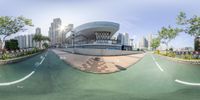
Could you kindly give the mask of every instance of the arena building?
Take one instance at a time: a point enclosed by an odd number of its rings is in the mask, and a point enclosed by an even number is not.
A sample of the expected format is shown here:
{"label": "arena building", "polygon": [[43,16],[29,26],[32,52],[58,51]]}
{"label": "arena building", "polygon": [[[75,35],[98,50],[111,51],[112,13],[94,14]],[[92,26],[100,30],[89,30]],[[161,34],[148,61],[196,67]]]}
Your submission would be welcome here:
{"label": "arena building", "polygon": [[77,48],[91,48],[108,49],[120,49],[121,45],[117,44],[116,41],[117,40],[112,39],[113,35],[119,30],[120,25],[118,23],[110,22],[100,21],[96,21],[98,22],[92,22],[84,24],[79,26],[74,29],[73,30],[71,36],[70,35],[67,39],[67,43],[70,44],[72,45],[70,46],[75,46]]}
{"label": "arena building", "polygon": [[[114,40],[113,35],[119,30],[120,26],[118,23],[103,21],[95,21],[97,22],[92,22],[81,25],[75,28],[71,31],[71,35],[68,37],[66,39],[67,46],[65,47],[69,48],[66,50],[70,50],[70,48],[73,48],[73,52],[75,52],[83,54],[100,55],[121,55],[121,51],[124,50],[132,50],[132,48],[131,46],[127,46],[120,44],[117,43],[117,39],[115,39]],[[118,50],[115,54],[113,51],[113,50]],[[90,53],[93,52],[95,53]]]}

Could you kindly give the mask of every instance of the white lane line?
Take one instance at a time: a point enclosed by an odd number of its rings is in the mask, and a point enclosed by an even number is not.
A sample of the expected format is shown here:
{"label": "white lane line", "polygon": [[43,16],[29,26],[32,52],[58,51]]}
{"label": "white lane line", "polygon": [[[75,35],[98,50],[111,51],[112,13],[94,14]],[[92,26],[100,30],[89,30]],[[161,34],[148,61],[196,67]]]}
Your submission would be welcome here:
{"label": "white lane line", "polygon": [[200,83],[194,83],[183,81],[176,79],[175,82],[186,85],[196,86],[200,86]]}
{"label": "white lane line", "polygon": [[40,64],[42,64],[45,58],[45,57],[41,60]]}
{"label": "white lane line", "polygon": [[37,62],[35,63],[35,67],[38,67],[40,64],[41,63]]}
{"label": "white lane line", "polygon": [[153,60],[156,61],[154,56],[151,55]]}
{"label": "white lane line", "polygon": [[[0,83],[0,86],[6,86],[16,84],[21,82],[27,79],[35,73],[35,71],[32,71],[31,73],[20,79],[15,81],[10,82]],[[36,68],[37,67],[41,64],[42,64],[45,59],[45,57],[41,56],[40,58],[42,59],[40,63],[38,64],[39,63],[35,63]]]}
{"label": "white lane line", "polygon": [[31,72],[31,73],[24,77],[18,80],[12,82],[0,83],[0,86],[6,86],[15,84],[21,82],[25,80],[31,76],[36,72],[34,71]]}
{"label": "white lane line", "polygon": [[155,63],[158,67],[160,70],[161,71],[163,72],[164,71],[159,64],[155,61]]}
{"label": "white lane line", "polygon": [[43,59],[45,57],[41,56],[40,55],[40,59]]}
{"label": "white lane line", "polygon": [[161,71],[163,72],[164,70],[163,69],[155,59],[156,58],[152,55],[151,55],[154,62],[160,70]]}

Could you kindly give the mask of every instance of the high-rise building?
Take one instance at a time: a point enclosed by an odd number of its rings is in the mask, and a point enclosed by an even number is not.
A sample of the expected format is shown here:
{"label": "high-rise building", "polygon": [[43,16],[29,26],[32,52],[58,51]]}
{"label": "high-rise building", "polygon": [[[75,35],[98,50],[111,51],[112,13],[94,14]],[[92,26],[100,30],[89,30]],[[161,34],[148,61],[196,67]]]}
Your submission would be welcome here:
{"label": "high-rise building", "polygon": [[129,42],[130,40],[130,46],[135,47],[134,42],[133,43],[134,39],[130,39]]}
{"label": "high-rise building", "polygon": [[[41,28],[37,27],[35,31],[35,34],[43,34],[41,32]],[[40,42],[35,42],[37,47],[40,48],[42,48],[38,46],[40,46],[39,43]]]}
{"label": "high-rise building", "polygon": [[147,37],[148,46],[148,50],[152,50],[151,44],[152,42],[152,34],[149,34]]}
{"label": "high-rise building", "polygon": [[61,24],[62,23],[60,18],[56,18],[52,20],[54,21],[52,22],[50,27],[49,28],[49,37],[51,41],[51,45],[57,45],[62,43],[62,31],[60,30]]}
{"label": "high-rise building", "polygon": [[125,38],[123,34],[121,33],[119,33],[117,37],[117,44],[125,45],[124,44],[124,38]]}
{"label": "high-rise building", "polygon": [[149,36],[143,37],[142,38],[139,42],[139,48],[142,49],[148,50],[152,50],[151,44],[152,40],[152,35],[151,34],[147,35]]}
{"label": "high-rise building", "polygon": [[124,33],[124,45],[130,45],[129,40],[129,34],[128,33]]}
{"label": "high-rise building", "polygon": [[69,24],[69,25],[65,27],[62,31],[62,43],[63,45],[66,41],[65,42],[66,39],[67,33],[68,35],[73,28],[73,24]]}
{"label": "high-rise building", "polygon": [[37,34],[41,34],[41,28],[37,27],[35,33]]}
{"label": "high-rise building", "polygon": [[117,43],[123,45],[130,45],[130,42],[128,33],[123,33],[125,34],[119,33],[117,37]]}
{"label": "high-rise building", "polygon": [[62,42],[65,43],[66,41],[65,40],[68,34],[69,36],[70,34],[70,33],[72,30],[74,26],[73,24],[70,24],[66,26],[62,34]]}
{"label": "high-rise building", "polygon": [[145,49],[145,51],[148,47],[148,42],[146,38],[144,37],[140,40],[139,45],[140,50],[141,49]]}
{"label": "high-rise building", "polygon": [[36,47],[36,42],[33,40],[34,34],[29,34],[28,37],[28,46],[29,48]]}
{"label": "high-rise building", "polygon": [[33,40],[33,36],[35,35],[31,34],[28,34],[30,35],[23,35],[17,36],[13,39],[16,39],[18,41],[18,45],[20,49],[31,48],[37,47],[36,46],[35,40],[34,42]]}

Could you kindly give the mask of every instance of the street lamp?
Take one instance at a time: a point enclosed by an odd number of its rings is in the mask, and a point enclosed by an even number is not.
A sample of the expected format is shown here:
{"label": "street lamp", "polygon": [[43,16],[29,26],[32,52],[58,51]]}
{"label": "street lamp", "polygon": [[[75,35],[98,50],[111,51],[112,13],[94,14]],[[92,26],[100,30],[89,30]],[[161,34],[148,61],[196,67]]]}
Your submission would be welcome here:
{"label": "street lamp", "polygon": [[72,32],[72,41],[73,53],[75,52],[74,45],[75,32],[74,31],[70,31]]}

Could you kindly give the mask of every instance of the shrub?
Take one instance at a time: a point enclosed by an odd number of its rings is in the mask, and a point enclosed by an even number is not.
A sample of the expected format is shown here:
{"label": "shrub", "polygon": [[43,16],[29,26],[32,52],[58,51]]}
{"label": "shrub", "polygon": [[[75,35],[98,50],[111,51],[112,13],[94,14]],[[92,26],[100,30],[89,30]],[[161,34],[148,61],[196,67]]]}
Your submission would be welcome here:
{"label": "shrub", "polygon": [[176,55],[174,52],[167,52],[166,56],[173,57],[173,58],[177,56]]}
{"label": "shrub", "polygon": [[10,55],[8,53],[4,53],[2,56],[2,59],[5,60],[10,58]]}
{"label": "shrub", "polygon": [[190,54],[184,54],[186,55],[181,55],[181,58],[185,59],[190,60],[192,59],[192,55]]}
{"label": "shrub", "polygon": [[153,52],[156,54],[160,54],[160,50],[157,50]]}

